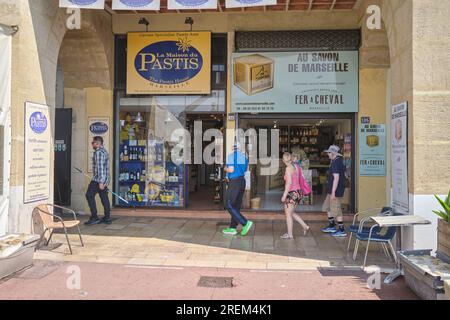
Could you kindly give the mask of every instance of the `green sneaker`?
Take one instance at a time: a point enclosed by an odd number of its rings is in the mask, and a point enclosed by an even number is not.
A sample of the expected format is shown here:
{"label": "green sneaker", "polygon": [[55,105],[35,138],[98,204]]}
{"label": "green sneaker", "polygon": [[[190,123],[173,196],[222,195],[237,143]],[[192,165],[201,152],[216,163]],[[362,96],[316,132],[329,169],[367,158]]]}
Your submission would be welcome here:
{"label": "green sneaker", "polygon": [[226,235],[235,235],[237,234],[237,230],[234,228],[226,228],[222,230],[222,233]]}
{"label": "green sneaker", "polygon": [[250,230],[253,225],[253,222],[251,221],[247,221],[247,224],[244,226],[243,227],[241,231],[241,235],[243,236],[247,235],[248,231]]}

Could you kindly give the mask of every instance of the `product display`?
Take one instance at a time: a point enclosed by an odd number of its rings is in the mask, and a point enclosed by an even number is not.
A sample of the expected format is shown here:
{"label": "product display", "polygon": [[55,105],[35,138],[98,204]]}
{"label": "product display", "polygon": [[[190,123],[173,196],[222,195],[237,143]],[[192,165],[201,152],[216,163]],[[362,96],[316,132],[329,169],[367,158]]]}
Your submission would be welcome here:
{"label": "product display", "polygon": [[256,93],[261,92],[273,88],[273,82],[274,60],[258,54],[253,54],[247,56],[236,58],[234,61],[234,84],[239,87],[242,91],[248,95],[252,95]]}
{"label": "product display", "polygon": [[[119,160],[118,178],[119,190],[120,195],[129,202],[133,206],[149,206],[184,207],[184,164],[177,165],[172,162],[169,156],[171,148],[170,144],[162,138],[155,138],[152,133],[152,123],[146,120],[151,118],[150,113],[138,112],[123,112],[120,121],[121,126],[120,131]],[[119,204],[124,206],[128,204],[121,201]]]}

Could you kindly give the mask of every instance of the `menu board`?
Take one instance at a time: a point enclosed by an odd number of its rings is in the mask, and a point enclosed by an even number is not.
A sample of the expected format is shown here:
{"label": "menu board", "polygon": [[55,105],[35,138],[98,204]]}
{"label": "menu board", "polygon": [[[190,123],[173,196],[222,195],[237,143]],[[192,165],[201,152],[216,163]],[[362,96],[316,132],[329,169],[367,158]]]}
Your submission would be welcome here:
{"label": "menu board", "polygon": [[409,210],[408,172],[408,134],[407,130],[408,104],[406,102],[393,106],[391,110],[391,162],[392,192],[393,200],[392,198],[393,207],[397,212],[408,214]]}
{"label": "menu board", "polygon": [[24,160],[25,164],[24,177],[24,203],[30,203],[49,199],[50,195],[51,167],[51,156],[52,148],[51,144],[52,132],[50,124],[49,107],[45,105],[29,102],[25,102],[25,123]]}

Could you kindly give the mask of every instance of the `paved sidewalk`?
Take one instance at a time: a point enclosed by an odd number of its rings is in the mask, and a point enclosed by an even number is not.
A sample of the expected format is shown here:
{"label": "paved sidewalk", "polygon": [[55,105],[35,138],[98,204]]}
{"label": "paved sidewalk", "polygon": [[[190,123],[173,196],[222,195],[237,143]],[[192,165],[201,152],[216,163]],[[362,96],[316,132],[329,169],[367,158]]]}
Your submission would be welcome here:
{"label": "paved sidewalk", "polygon": [[[308,271],[279,271],[184,267],[157,267],[79,262],[57,262],[36,260],[34,267],[17,274],[13,277],[0,281],[0,299],[18,300],[23,299],[72,299],[76,300],[99,299],[115,300],[120,299],[181,299],[185,300],[198,299],[206,300],[213,299],[233,300],[238,299],[286,300],[297,299],[327,300],[332,299],[384,300],[399,299],[418,299],[407,287],[402,277],[390,285],[384,285],[378,290],[370,290],[366,285],[367,274],[361,271],[312,270]],[[200,276],[233,277],[231,288],[198,287]],[[80,288],[68,289],[67,283],[74,266],[80,267]]]}
{"label": "paved sidewalk", "polygon": [[[72,234],[70,237],[74,254],[70,256],[64,234],[54,234],[54,242],[63,244],[52,251],[38,250],[35,255],[36,259],[60,261],[94,262],[139,265],[166,266],[183,266],[275,270],[317,270],[317,268],[350,268],[357,269],[361,266],[365,247],[361,246],[357,261],[353,261],[350,253],[346,252],[348,238],[337,239],[321,232],[324,223],[311,222],[311,231],[305,237],[299,225],[295,227],[295,240],[281,240],[280,236],[285,232],[285,221],[256,221],[254,227],[246,237],[237,236],[233,237],[222,235],[221,231],[229,222],[215,220],[152,218],[140,218],[124,217],[116,220],[109,226],[103,224],[88,227],[82,226],[82,231],[85,247],[79,245],[78,235]],[[368,265],[376,265],[390,271],[395,265],[386,258],[375,243],[371,248]]]}

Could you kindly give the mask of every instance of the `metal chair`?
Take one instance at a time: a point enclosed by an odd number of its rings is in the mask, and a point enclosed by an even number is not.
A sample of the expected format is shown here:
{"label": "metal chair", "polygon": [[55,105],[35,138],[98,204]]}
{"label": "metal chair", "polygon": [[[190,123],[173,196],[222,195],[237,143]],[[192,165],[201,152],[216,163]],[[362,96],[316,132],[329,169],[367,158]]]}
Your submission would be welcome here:
{"label": "metal chair", "polygon": [[[354,216],[352,224],[347,228],[350,233],[347,249],[348,252],[350,250],[351,242],[353,234],[357,234],[359,232],[364,232],[369,233],[371,227],[364,227],[360,230],[361,223],[365,222],[371,218],[369,217],[380,215],[392,215],[393,211],[391,207],[382,207],[377,208],[373,208],[357,212]],[[357,219],[360,219],[360,223],[356,224]],[[374,229],[374,231],[379,231],[379,227],[378,229]]]}
{"label": "metal chair", "polygon": [[[387,247],[388,244],[394,260],[397,264],[397,258],[395,250],[392,244],[392,241],[397,231],[397,227],[380,228],[375,224],[371,226],[368,233],[364,231],[364,224],[369,218],[361,221],[359,231],[356,235],[356,240],[354,252],[353,256],[353,260],[356,260],[357,253],[360,241],[367,241],[367,243],[364,260],[363,267],[367,266],[366,265],[367,257],[370,245],[370,242],[374,242],[382,244],[382,247],[387,250],[386,254],[390,257],[389,251]],[[401,215],[394,212],[390,215]]]}
{"label": "metal chair", "polygon": [[373,226],[369,232],[370,233],[357,233],[356,235],[357,241],[355,245],[355,249],[354,253],[353,260],[356,260],[356,258],[358,247],[360,241],[367,241],[367,245],[364,260],[363,267],[365,267],[367,259],[370,242],[375,242],[383,244],[388,244],[392,252],[393,259],[397,264],[397,259],[396,255],[395,250],[391,242],[394,237],[396,233],[397,227],[388,227],[385,234],[381,234],[381,232],[373,232],[376,226]]}
{"label": "metal chair", "polygon": [[[37,214],[41,219],[44,226],[44,230],[41,235],[42,239],[46,231],[50,231],[49,237],[46,243],[47,247],[50,242],[52,237],[55,230],[59,229],[63,229],[65,233],[66,238],[69,248],[71,254],[73,253],[72,250],[68,235],[67,230],[68,229],[76,227],[77,228],[82,248],[84,245],[82,238],[81,233],[79,226],[80,222],[81,221],[77,220],[76,214],[73,210],[63,207],[57,205],[49,204],[43,204],[34,208],[33,213],[33,218]],[[74,217],[74,220],[65,221],[59,216],[53,214],[53,208],[58,208],[64,211],[72,213]]]}

